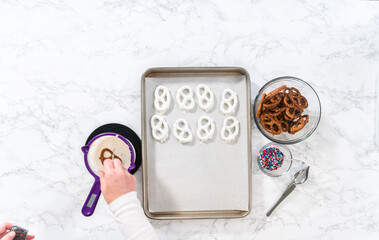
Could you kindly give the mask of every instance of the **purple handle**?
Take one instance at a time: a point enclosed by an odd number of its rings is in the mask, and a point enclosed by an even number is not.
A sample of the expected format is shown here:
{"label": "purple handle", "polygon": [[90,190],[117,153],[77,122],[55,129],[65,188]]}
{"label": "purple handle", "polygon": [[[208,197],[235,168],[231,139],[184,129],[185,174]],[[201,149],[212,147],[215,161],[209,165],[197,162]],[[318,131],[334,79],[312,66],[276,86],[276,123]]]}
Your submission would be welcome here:
{"label": "purple handle", "polygon": [[96,207],[99,197],[101,193],[100,185],[100,181],[97,179],[96,179],[91,189],[90,193],[89,193],[85,202],[82,209],[82,214],[87,217],[92,215]]}

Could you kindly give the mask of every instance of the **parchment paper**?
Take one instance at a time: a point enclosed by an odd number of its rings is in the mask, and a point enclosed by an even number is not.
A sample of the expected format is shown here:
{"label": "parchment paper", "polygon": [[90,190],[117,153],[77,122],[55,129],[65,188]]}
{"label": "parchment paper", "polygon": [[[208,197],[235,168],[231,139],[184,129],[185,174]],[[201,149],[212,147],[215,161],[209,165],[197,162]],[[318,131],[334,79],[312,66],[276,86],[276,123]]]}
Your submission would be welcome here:
{"label": "parchment paper", "polygon": [[[247,109],[246,90],[246,81],[245,76],[236,76],[227,75],[223,76],[199,76],[147,78],[145,87],[146,97],[147,154],[148,168],[148,199],[150,212],[175,211],[229,210],[248,210],[249,193],[248,184],[248,148]],[[195,93],[196,86],[202,83],[209,86],[215,94],[216,104],[210,112],[205,112],[196,105],[194,112],[182,113],[175,101],[177,89],[185,85],[190,86]],[[163,144],[155,141],[151,134],[150,118],[155,114],[154,101],[154,91],[158,85],[163,85],[169,89],[173,101],[169,110],[164,115],[170,127],[170,135],[168,140]],[[222,141],[220,133],[225,116],[219,111],[222,91],[227,87],[238,93],[239,104],[237,112],[234,116],[240,121],[240,133],[236,142],[229,144]],[[216,126],[216,135],[211,142],[203,143],[196,137],[197,123],[198,118],[204,115],[208,116],[215,120]],[[181,145],[172,133],[172,126],[177,118],[184,118],[189,124],[195,140],[190,144]]]}

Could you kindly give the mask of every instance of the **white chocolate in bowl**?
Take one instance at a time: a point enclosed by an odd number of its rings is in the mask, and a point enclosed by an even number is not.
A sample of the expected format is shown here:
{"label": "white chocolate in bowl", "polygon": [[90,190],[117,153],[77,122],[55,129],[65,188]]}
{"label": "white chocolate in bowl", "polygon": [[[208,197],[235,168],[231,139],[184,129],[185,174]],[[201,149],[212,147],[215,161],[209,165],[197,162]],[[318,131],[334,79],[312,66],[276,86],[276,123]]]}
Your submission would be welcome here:
{"label": "white chocolate in bowl", "polygon": [[[131,162],[131,153],[127,144],[123,140],[116,136],[112,136],[108,135],[109,136],[104,136],[100,137],[91,143],[87,156],[88,165],[95,174],[98,175],[98,171],[100,170],[104,171],[104,167],[100,159],[101,153],[103,149],[107,148],[109,149],[122,160],[122,164],[125,169],[129,169]],[[109,155],[104,155],[107,157]],[[111,156],[108,157],[111,158]],[[133,150],[135,153],[134,149]]]}

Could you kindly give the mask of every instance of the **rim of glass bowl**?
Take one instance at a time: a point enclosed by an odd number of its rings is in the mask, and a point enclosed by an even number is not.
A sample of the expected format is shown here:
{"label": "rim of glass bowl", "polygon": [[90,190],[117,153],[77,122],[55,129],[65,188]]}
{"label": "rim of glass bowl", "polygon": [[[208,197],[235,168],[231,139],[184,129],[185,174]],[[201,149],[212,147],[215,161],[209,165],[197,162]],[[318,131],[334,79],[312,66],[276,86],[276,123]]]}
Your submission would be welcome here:
{"label": "rim of glass bowl", "polygon": [[[322,112],[321,111],[321,103],[319,97],[317,93],[312,86],[303,80],[295,77],[289,76],[283,76],[271,80],[262,86],[254,100],[253,110],[254,120],[260,132],[267,138],[272,141],[276,143],[283,144],[295,144],[300,142],[308,138],[317,128],[319,124],[321,117]],[[314,128],[305,135],[302,137],[297,139],[291,140],[279,140],[274,138],[269,135],[263,130],[262,131],[262,126],[260,125],[258,120],[256,116],[256,105],[258,101],[258,97],[262,95],[261,94],[267,87],[269,85],[275,82],[282,80],[287,80],[287,79],[296,81],[304,83],[304,84],[309,86],[315,94],[318,102],[319,104],[319,111],[320,113],[316,124]]]}
{"label": "rim of glass bowl", "polygon": [[[278,177],[283,176],[287,174],[291,168],[293,163],[292,158],[293,160],[292,153],[288,147],[282,144],[279,144],[275,142],[269,142],[269,143],[263,146],[259,151],[257,155],[257,161],[259,168],[264,174],[269,176],[272,177]],[[290,163],[286,171],[279,175],[270,174],[269,172],[265,171],[261,165],[260,160],[260,153],[262,149],[265,149],[271,145],[276,145],[284,148],[289,152],[290,156],[289,161],[290,159]],[[287,156],[286,159],[288,160]]]}

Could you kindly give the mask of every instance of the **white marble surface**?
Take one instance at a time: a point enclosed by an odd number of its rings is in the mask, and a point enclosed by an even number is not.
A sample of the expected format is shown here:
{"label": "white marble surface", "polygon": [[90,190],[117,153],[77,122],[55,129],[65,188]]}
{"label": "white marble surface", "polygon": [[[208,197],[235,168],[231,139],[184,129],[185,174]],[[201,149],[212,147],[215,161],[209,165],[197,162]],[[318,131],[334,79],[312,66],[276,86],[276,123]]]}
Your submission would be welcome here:
{"label": "white marble surface", "polygon": [[[379,78],[379,1],[306,1],[302,0],[280,1],[211,1],[195,0],[187,1],[61,0],[29,1],[1,0],[0,7],[0,221],[11,221],[26,227],[40,239],[123,239],[116,223],[102,197],[95,212],[91,218],[82,217],[80,210],[93,180],[83,165],[83,157],[80,149],[90,132],[99,125],[110,122],[120,122],[140,133],[140,77],[147,68],[161,66],[242,66],[251,74],[253,96],[264,83],[278,76],[291,75],[304,79],[316,88],[322,102],[323,114],[319,128],[308,140],[290,147],[296,157],[306,160],[311,166],[309,181],[294,192],[269,219],[264,214],[282,192],[288,179],[283,178],[273,179],[262,174],[253,162],[253,200],[251,213],[246,218],[230,220],[151,221],[162,239],[279,239],[379,239],[379,180],[378,149],[374,144],[375,81]],[[253,123],[253,155],[267,140],[261,135]],[[141,183],[141,170],[136,177]]]}

